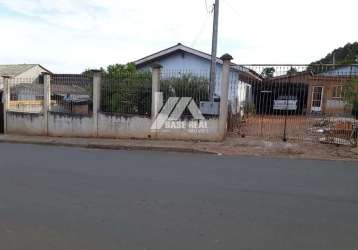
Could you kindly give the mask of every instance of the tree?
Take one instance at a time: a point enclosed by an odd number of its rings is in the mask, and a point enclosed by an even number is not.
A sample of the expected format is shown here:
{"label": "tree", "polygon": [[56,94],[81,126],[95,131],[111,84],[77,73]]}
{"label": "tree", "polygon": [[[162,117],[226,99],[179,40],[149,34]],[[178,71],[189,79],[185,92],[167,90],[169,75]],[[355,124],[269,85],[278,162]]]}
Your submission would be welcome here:
{"label": "tree", "polygon": [[119,64],[109,65],[106,72],[109,77],[121,77],[126,74],[132,74],[137,73],[136,66],[132,63],[128,63],[125,65]]}
{"label": "tree", "polygon": [[333,62],[333,58],[335,58],[336,64],[352,64],[357,63],[358,51],[358,42],[353,42],[355,43],[349,43],[347,44],[343,47],[338,48],[334,50],[323,58],[322,59],[312,63],[310,64],[332,64]]}
{"label": "tree", "polygon": [[129,63],[125,65],[119,64],[109,65],[103,75],[103,79],[101,91],[101,110],[104,112],[114,113],[131,114],[150,115],[151,111],[151,81],[152,77],[150,71],[138,71],[133,63]]}
{"label": "tree", "polygon": [[353,113],[356,117],[357,119],[358,115],[358,78],[353,78],[344,85],[343,93],[343,97],[344,101],[353,106]]}
{"label": "tree", "polygon": [[[93,70],[89,69],[86,69],[85,71],[81,73],[83,75],[89,77],[93,77]],[[105,73],[105,69],[101,67],[99,70],[102,72],[103,75]]]}
{"label": "tree", "polygon": [[287,71],[287,75],[294,75],[298,73],[298,70],[296,68],[292,67],[291,66],[290,70]]}
{"label": "tree", "polygon": [[[126,64],[115,64],[107,66],[106,70],[102,67],[99,69],[102,73],[103,76],[114,78],[112,77],[121,77],[125,75],[137,73],[136,66],[132,63],[128,63]],[[93,74],[92,70],[88,69],[87,69],[81,74],[88,76],[93,76]]]}
{"label": "tree", "polygon": [[270,67],[266,67],[268,68],[264,68],[261,74],[264,78],[272,78],[274,77],[275,69],[276,68]]}

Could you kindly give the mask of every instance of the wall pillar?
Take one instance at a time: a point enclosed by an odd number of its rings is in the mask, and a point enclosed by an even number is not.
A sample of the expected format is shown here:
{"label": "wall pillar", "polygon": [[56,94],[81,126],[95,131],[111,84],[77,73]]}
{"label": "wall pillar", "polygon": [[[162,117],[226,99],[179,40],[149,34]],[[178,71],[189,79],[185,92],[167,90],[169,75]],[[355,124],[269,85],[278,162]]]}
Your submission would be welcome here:
{"label": "wall pillar", "polygon": [[4,134],[7,134],[7,111],[9,110],[10,106],[10,81],[9,81],[11,77],[6,75],[4,75],[3,77],[2,75],[3,81],[3,108],[4,128]]}
{"label": "wall pillar", "polygon": [[152,97],[151,116],[153,121],[155,120],[163,104],[162,101],[163,100],[162,95],[160,92],[160,82],[161,70],[162,66],[158,64],[154,64],[152,67]]}
{"label": "wall pillar", "polygon": [[101,88],[102,72],[99,70],[92,70],[93,74],[93,119],[94,123],[93,126],[93,135],[94,137],[98,137],[98,113],[100,112],[101,94]]}
{"label": "wall pillar", "polygon": [[44,132],[47,137],[48,135],[48,112],[52,111],[51,110],[51,76],[48,74],[44,74],[44,100],[43,105],[44,123]]}
{"label": "wall pillar", "polygon": [[225,139],[227,132],[228,109],[229,101],[228,102],[229,89],[229,81],[231,61],[233,58],[230,54],[226,54],[221,57],[221,59],[223,62],[223,66],[221,84],[220,108],[219,123],[219,127],[220,139],[223,140]]}

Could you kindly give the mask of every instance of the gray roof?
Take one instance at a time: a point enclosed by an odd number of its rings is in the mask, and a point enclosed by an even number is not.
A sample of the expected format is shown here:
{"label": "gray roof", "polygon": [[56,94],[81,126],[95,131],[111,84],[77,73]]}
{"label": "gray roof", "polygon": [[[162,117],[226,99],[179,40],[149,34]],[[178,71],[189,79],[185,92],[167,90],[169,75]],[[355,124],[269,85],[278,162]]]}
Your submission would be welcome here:
{"label": "gray roof", "polygon": [[12,65],[0,65],[0,76],[7,75],[15,77],[33,68],[34,67],[39,66],[43,68],[41,65],[37,64],[14,64]]}
{"label": "gray roof", "polygon": [[[140,66],[141,65],[155,62],[160,58],[165,57],[174,53],[175,52],[179,51],[183,51],[197,56],[207,60],[210,61],[211,59],[211,55],[207,53],[191,48],[180,43],[176,45],[158,52],[133,62],[136,66]],[[217,58],[217,63],[221,64],[224,62],[219,58]]]}
{"label": "gray roof", "polygon": [[[156,62],[161,58],[163,58],[171,55],[177,52],[185,52],[196,56],[204,59],[208,61],[211,61],[211,55],[207,53],[191,48],[180,43],[179,44],[164,50],[158,52],[138,60],[133,62],[137,67],[141,67],[140,66],[152,64]],[[254,71],[247,68],[243,66],[238,65],[234,63],[231,63],[231,70],[238,72],[256,80],[261,80],[262,78]],[[219,58],[216,59],[218,65],[219,64],[223,64],[223,60]]]}

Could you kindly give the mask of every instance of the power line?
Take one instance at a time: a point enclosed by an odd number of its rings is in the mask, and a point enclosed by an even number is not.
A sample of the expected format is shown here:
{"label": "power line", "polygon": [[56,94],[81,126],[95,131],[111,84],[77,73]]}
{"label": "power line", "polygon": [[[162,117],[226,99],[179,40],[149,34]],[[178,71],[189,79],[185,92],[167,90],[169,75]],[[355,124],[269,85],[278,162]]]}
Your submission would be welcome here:
{"label": "power line", "polygon": [[210,8],[209,10],[207,0],[205,0],[205,5],[207,14],[210,14],[206,16],[203,21],[198,32],[195,37],[191,45],[193,48],[198,41],[203,32],[207,25],[207,23],[210,17],[214,10],[214,4],[211,10]]}
{"label": "power line", "polygon": [[212,15],[207,15],[204,20],[201,26],[199,31],[195,37],[191,45],[191,47],[194,47],[203,33],[211,16]]}
{"label": "power line", "polygon": [[236,11],[238,10],[234,7],[233,6],[228,0],[222,0],[227,4],[228,8],[229,6],[230,8],[234,13],[240,17],[240,15],[239,11]]}

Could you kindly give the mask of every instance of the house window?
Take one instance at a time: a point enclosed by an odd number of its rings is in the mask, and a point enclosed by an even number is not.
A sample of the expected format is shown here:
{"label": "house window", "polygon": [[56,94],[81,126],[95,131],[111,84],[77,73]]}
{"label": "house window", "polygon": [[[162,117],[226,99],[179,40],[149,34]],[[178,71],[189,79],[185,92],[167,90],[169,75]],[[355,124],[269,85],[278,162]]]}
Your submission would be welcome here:
{"label": "house window", "polygon": [[343,90],[343,86],[341,85],[337,85],[339,86],[335,86],[333,90],[333,95],[332,97],[337,99],[341,99],[342,97]]}

